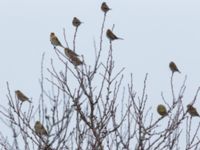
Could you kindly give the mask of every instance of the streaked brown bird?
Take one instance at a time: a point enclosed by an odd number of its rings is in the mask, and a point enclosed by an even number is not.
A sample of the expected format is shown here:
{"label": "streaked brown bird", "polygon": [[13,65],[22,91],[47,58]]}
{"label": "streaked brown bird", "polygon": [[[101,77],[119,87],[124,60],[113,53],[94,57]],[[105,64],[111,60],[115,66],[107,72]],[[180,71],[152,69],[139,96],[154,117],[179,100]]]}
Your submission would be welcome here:
{"label": "streaked brown bird", "polygon": [[63,47],[64,48],[59,40],[55,34],[56,33],[51,32],[50,35],[50,39],[51,43],[54,47],[55,48],[57,46]]}
{"label": "streaked brown bird", "polygon": [[106,13],[110,10],[111,10],[106,3],[107,2],[103,2],[101,6],[101,10],[105,13]]}
{"label": "streaked brown bird", "polygon": [[76,27],[76,28],[80,26],[83,22],[82,22],[76,17],[74,17],[72,21],[72,25]]}
{"label": "streaked brown bird", "polygon": [[16,90],[15,92],[17,99],[21,101],[22,102],[27,101],[31,103],[31,102],[28,97],[19,90]]}
{"label": "streaked brown bird", "polygon": [[171,68],[172,73],[177,72],[181,73],[174,62],[172,60],[169,64],[170,70]]}
{"label": "streaked brown bird", "polygon": [[157,107],[157,112],[162,116],[167,116],[168,114],[165,106],[161,104],[160,103]]}
{"label": "streaked brown bird", "polygon": [[200,116],[195,107],[194,107],[190,104],[188,104],[187,107],[187,112],[193,117],[197,116],[200,117]]}
{"label": "streaked brown bird", "polygon": [[65,48],[64,50],[65,54],[69,59],[74,66],[78,66],[83,64],[83,63],[79,58],[78,59],[79,55],[75,53],[75,52],[68,48]]}
{"label": "streaked brown bird", "polygon": [[40,136],[45,135],[47,135],[47,132],[43,125],[39,122],[41,121],[36,121],[35,126],[34,124],[35,133]]}
{"label": "streaked brown bird", "polygon": [[68,48],[65,48],[64,51],[66,56],[70,57],[68,58],[73,57],[78,57],[79,55],[75,53],[75,52]]}
{"label": "streaked brown bird", "polygon": [[107,36],[109,40],[113,41],[114,40],[121,39],[122,40],[124,39],[117,37],[109,28],[106,32],[106,36]]}

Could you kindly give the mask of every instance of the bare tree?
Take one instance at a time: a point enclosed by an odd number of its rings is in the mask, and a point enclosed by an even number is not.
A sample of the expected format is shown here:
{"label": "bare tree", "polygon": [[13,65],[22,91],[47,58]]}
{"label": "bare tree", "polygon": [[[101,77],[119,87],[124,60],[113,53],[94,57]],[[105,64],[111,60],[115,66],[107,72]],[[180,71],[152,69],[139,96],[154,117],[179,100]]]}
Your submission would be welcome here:
{"label": "bare tree", "polygon": [[[186,89],[186,83],[187,77],[185,77],[179,92],[175,93],[173,80],[174,72],[172,72],[170,82],[171,96],[171,100],[167,100],[162,92],[161,97],[163,105],[167,106],[167,115],[158,117],[156,116],[156,112],[148,104],[148,97],[147,88],[148,74],[145,75],[143,87],[141,96],[134,87],[134,83],[132,73],[130,76],[130,80],[127,86],[123,84],[124,75],[123,72],[125,68],[117,70],[113,52],[113,46],[114,35],[108,35],[109,45],[109,49],[103,49],[103,43],[105,28],[106,17],[110,9],[104,2],[101,7],[103,12],[103,20],[101,26],[98,48],[95,40],[94,42],[94,52],[95,61],[90,65],[84,57],[76,53],[76,37],[81,23],[75,26],[75,32],[73,38],[73,48],[70,50],[66,37],[65,29],[63,29],[63,36],[67,46],[65,47],[59,42],[53,42],[53,49],[57,57],[52,59],[49,68],[44,66],[45,54],[42,55],[41,68],[41,76],[40,80],[41,94],[37,105],[27,102],[28,108],[23,108],[25,102],[19,101],[17,97],[13,95],[10,85],[7,83],[8,94],[7,95],[8,105],[0,107],[1,120],[6,125],[12,136],[8,136],[4,131],[0,130],[0,141],[1,149],[10,150],[32,149],[49,150],[69,150],[73,149],[82,150],[126,149],[147,150],[156,150],[161,149],[165,150],[180,149],[199,149],[200,145],[199,134],[200,122],[194,126],[193,121],[194,116],[188,116],[188,109],[183,105],[183,100]],[[190,105],[194,105],[198,95],[200,88],[199,86]],[[58,69],[56,63],[63,65],[61,70]],[[185,139],[185,144],[179,143]],[[102,56],[103,51],[107,55]],[[112,31],[114,30],[114,25]]]}

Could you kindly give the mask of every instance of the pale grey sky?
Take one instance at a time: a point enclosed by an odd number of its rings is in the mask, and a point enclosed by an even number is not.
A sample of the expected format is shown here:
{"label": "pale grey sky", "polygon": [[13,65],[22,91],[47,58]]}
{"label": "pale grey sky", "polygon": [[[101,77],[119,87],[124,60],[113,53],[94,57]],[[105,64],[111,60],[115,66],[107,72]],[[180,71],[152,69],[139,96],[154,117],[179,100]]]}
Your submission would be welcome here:
{"label": "pale grey sky", "polygon": [[[106,24],[106,28],[111,28],[114,23],[115,25],[114,33],[126,40],[113,42],[114,51],[114,55],[119,71],[121,67],[126,67],[125,74],[125,78],[129,80],[129,73],[133,73],[136,90],[141,91],[143,84],[145,73],[149,73],[148,85],[147,89],[151,101],[155,102],[155,104],[160,103],[161,99],[160,94],[162,90],[166,95],[170,94],[170,71],[168,65],[171,60],[175,62],[182,74],[175,74],[175,89],[178,90],[183,80],[185,75],[188,75],[187,86],[184,102],[187,103],[192,99],[197,88],[200,84],[200,70],[197,68],[200,63],[200,1],[196,0],[131,0],[121,1],[111,0],[106,2],[113,9],[108,14]],[[93,43],[93,39],[99,41],[100,28],[103,17],[103,13],[101,12],[99,7],[103,1],[95,0],[31,0],[0,0],[0,34],[1,51],[0,60],[1,75],[0,86],[0,97],[4,102],[6,99],[6,81],[9,81],[11,90],[20,89],[36,101],[39,96],[40,92],[38,80],[40,76],[40,64],[42,53],[46,52],[46,64],[50,63],[49,59],[55,57],[49,38],[50,32],[54,31],[59,38],[64,44],[62,33],[63,26],[66,28],[68,42],[71,47],[74,30],[71,23],[73,17],[76,16],[85,23],[79,28],[77,42],[77,52],[85,56],[86,62],[90,63],[91,57],[94,52]],[[104,41],[105,50],[110,44],[105,36]],[[200,107],[200,101],[198,100],[195,105]]]}

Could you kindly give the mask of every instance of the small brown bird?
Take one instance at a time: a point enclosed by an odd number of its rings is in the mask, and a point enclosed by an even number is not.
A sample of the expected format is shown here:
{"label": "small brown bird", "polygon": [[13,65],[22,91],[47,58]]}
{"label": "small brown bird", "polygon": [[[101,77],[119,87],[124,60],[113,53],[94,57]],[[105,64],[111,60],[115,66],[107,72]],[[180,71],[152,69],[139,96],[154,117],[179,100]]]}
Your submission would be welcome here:
{"label": "small brown bird", "polygon": [[55,34],[56,33],[51,32],[53,33],[50,33],[50,39],[51,43],[54,47],[55,48],[57,46],[63,47],[64,48],[59,40]]}
{"label": "small brown bird", "polygon": [[47,132],[43,125],[39,122],[41,121],[36,121],[35,125],[34,126],[35,131],[37,135],[42,136],[43,135],[47,135]]}
{"label": "small brown bird", "polygon": [[74,17],[72,21],[72,25],[76,27],[76,28],[80,26],[82,24],[80,23],[84,23],[80,21],[77,17]]}
{"label": "small brown bird", "polygon": [[64,51],[66,56],[70,57],[68,58],[73,57],[78,57],[79,55],[75,53],[75,52],[68,48],[65,48]]}
{"label": "small brown bird", "polygon": [[122,40],[124,39],[117,37],[109,28],[106,33],[107,36],[109,40],[113,41],[114,40],[121,39]]}
{"label": "small brown bird", "polygon": [[169,65],[170,69],[171,69],[172,73],[177,72],[181,73],[174,62],[172,60]]}
{"label": "small brown bird", "polygon": [[106,3],[107,2],[103,2],[101,6],[101,10],[105,13],[106,13],[110,10],[111,10]]}
{"label": "small brown bird", "polygon": [[27,101],[31,103],[31,102],[27,96],[23,94],[20,90],[16,90],[15,92],[17,99],[21,101],[22,102]]}
{"label": "small brown bird", "polygon": [[200,117],[200,116],[195,107],[194,107],[190,104],[188,104],[187,107],[187,111],[192,117],[196,116]]}
{"label": "small brown bird", "polygon": [[79,55],[75,53],[75,52],[68,48],[65,48],[64,51],[66,56],[68,57],[72,64],[76,65],[74,66],[82,65],[83,63],[79,58],[78,59]]}
{"label": "small brown bird", "polygon": [[157,107],[157,112],[162,116],[167,116],[168,114],[165,106],[161,104],[160,103]]}

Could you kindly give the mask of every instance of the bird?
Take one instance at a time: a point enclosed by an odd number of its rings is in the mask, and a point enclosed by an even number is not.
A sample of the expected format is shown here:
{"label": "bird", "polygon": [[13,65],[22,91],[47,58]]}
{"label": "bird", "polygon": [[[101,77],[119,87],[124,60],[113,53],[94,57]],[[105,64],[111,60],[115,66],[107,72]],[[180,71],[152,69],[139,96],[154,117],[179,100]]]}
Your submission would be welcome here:
{"label": "bird", "polygon": [[36,134],[40,136],[45,135],[47,135],[47,132],[43,125],[39,122],[41,121],[36,121],[34,127]]}
{"label": "bird", "polygon": [[200,116],[195,107],[194,107],[190,104],[188,104],[187,107],[187,111],[192,117],[196,116],[200,117]]}
{"label": "bird", "polygon": [[76,27],[76,28],[80,26],[81,23],[84,23],[82,22],[76,17],[74,17],[72,21],[72,25]]}
{"label": "bird", "polygon": [[177,72],[181,73],[174,62],[172,60],[169,64],[170,70],[171,68],[172,73]]}
{"label": "bird", "polygon": [[57,45],[58,46],[65,48],[63,46],[53,31],[52,33],[51,31],[50,35],[50,39],[51,43],[54,47],[54,49]]}
{"label": "bird", "polygon": [[69,59],[73,65],[78,66],[83,64],[83,63],[79,58],[78,59],[79,55],[75,53],[75,52],[68,48],[65,48],[64,50],[65,54]]}
{"label": "bird", "polygon": [[101,6],[101,10],[105,13],[106,13],[110,10],[111,10],[106,3],[107,2],[103,2]]}
{"label": "bird", "polygon": [[108,38],[109,39],[112,41],[115,40],[119,39],[123,40],[123,39],[118,37],[109,29],[107,29],[106,34],[106,35]]}
{"label": "bird", "polygon": [[31,103],[31,102],[28,97],[19,90],[16,90],[15,92],[17,99],[21,101],[22,102],[27,101]]}
{"label": "bird", "polygon": [[163,117],[168,115],[168,113],[165,106],[161,104],[160,103],[157,107],[157,111],[162,117],[163,115]]}
{"label": "bird", "polygon": [[70,59],[70,57],[74,57],[74,56],[78,57],[80,55],[77,54],[72,50],[68,48],[64,48],[65,55],[69,57]]}

